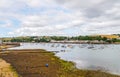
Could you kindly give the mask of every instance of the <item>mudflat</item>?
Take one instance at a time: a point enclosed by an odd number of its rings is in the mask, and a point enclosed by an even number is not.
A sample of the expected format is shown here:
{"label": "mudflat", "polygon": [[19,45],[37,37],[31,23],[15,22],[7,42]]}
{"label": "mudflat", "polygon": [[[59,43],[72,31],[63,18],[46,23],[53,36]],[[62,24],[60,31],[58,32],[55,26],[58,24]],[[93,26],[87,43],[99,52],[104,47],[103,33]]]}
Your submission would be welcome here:
{"label": "mudflat", "polygon": [[[4,59],[6,61],[12,65],[12,66],[19,75],[19,76],[24,77],[120,77],[120,76],[114,75],[99,71],[82,70],[77,70],[79,69],[75,68],[74,63],[65,61],[60,59],[55,56],[54,55],[53,53],[45,51],[46,50],[14,50],[16,51],[11,51],[3,53],[0,54],[1,55],[0,58]],[[47,64],[48,66],[45,65]]]}

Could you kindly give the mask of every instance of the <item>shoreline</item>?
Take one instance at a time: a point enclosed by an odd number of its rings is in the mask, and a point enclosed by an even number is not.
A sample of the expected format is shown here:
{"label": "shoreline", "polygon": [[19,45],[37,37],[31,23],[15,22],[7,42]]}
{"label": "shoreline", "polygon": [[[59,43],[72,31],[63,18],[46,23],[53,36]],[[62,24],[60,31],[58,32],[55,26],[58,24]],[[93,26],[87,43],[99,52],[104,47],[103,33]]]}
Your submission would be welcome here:
{"label": "shoreline", "polygon": [[66,44],[64,43],[69,44],[109,44],[107,43],[95,43],[97,42],[92,43],[88,42],[90,43],[86,42],[49,42],[52,43],[59,43]]}
{"label": "shoreline", "polygon": [[120,42],[109,43],[105,42],[95,42],[89,41],[91,42],[86,42],[82,41],[84,42],[79,41],[75,41],[71,42],[72,41],[65,41],[67,42],[64,41],[62,42],[47,42],[50,43],[61,43],[66,44],[64,43],[73,44],[120,44]]}
{"label": "shoreline", "polygon": [[[35,73],[37,77],[38,76],[46,77],[47,75],[51,77],[60,77],[60,76],[65,77],[92,77],[90,76],[95,77],[120,77],[120,76],[110,74],[105,72],[101,72],[100,70],[98,71],[87,70],[83,70],[75,68],[75,66],[73,62],[70,62],[62,60],[54,55],[54,53],[39,49],[35,50],[36,49],[31,50],[27,49],[29,50],[15,50],[13,51],[0,53],[1,57],[0,58],[4,59],[6,61],[12,65],[18,73],[19,74],[24,77],[29,77],[28,76],[28,75],[27,76],[23,75],[29,73],[31,74],[29,76],[32,75],[31,77],[35,77],[34,75]],[[44,65],[45,63],[49,63],[50,67],[46,68]],[[21,66],[24,69],[22,70],[21,71]],[[40,72],[37,71],[41,71],[39,69],[43,70]],[[26,62],[27,60],[27,64],[26,66]],[[45,74],[46,76],[42,75]],[[53,74],[50,73],[55,73]],[[57,76],[58,74],[59,76]],[[29,70],[26,70],[27,69]],[[56,71],[58,72],[55,72]]]}
{"label": "shoreline", "polygon": [[0,45],[0,52],[2,52],[2,51],[7,49],[10,48],[16,47],[20,46],[20,43],[4,43]]}

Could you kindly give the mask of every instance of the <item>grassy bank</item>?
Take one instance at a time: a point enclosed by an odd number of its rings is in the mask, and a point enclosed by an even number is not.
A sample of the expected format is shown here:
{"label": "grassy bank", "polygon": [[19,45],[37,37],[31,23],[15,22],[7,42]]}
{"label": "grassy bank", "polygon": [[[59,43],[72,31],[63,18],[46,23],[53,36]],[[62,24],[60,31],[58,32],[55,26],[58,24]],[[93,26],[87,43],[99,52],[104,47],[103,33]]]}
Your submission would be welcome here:
{"label": "grassy bank", "polygon": [[[45,50],[27,50],[21,51],[17,50],[19,51],[13,51],[5,53],[1,53],[0,56],[1,54],[0,58],[4,59],[5,60],[12,65],[17,73],[23,77],[120,77],[120,76],[112,75],[104,72],[98,71],[81,70],[76,69],[74,65],[74,63],[65,61],[60,59],[57,57],[55,57],[53,53],[44,51]],[[45,67],[45,64],[49,64],[49,66],[47,67]]]}
{"label": "grassy bank", "polygon": [[0,77],[18,77],[18,75],[15,70],[14,70],[10,64],[5,61],[1,59],[0,60]]}

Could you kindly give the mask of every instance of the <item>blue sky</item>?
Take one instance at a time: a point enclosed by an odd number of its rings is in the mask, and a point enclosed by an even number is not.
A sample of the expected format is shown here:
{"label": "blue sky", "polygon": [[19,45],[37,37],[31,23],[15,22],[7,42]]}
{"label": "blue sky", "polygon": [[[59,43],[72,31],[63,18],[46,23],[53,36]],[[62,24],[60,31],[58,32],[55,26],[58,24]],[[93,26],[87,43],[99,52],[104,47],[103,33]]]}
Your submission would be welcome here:
{"label": "blue sky", "polygon": [[85,35],[104,34],[116,34],[120,33],[120,9],[119,11],[120,5],[120,0],[1,0],[0,3],[0,37],[4,37],[23,36],[40,36],[47,35],[45,36],[57,35],[57,36],[61,35],[70,36]]}

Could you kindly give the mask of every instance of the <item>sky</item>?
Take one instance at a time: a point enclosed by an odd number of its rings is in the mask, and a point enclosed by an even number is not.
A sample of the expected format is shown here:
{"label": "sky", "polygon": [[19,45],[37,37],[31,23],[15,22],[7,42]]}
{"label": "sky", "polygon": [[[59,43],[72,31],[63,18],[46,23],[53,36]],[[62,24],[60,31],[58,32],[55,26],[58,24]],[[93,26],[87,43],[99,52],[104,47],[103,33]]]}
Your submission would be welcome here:
{"label": "sky", "polygon": [[120,0],[0,0],[0,37],[6,37],[25,36],[70,36],[87,35],[104,34],[119,34],[120,32]]}

